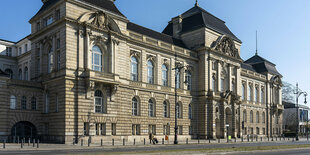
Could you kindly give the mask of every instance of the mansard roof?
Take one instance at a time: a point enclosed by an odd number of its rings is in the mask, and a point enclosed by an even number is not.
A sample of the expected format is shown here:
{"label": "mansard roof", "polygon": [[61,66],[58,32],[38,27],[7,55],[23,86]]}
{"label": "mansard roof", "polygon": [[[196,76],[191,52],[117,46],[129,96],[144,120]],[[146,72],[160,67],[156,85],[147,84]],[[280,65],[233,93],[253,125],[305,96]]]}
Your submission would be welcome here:
{"label": "mansard roof", "polygon": [[252,66],[252,69],[259,73],[264,73],[266,72],[281,76],[281,74],[277,71],[276,66],[275,64],[267,60],[256,54],[256,55],[252,57],[245,61],[244,60],[244,65],[242,67],[245,69],[249,69],[249,66]]}
{"label": "mansard roof", "polygon": [[[87,3],[91,5],[93,5],[103,9],[111,12],[123,17],[125,17],[117,8],[114,3],[114,0],[77,0],[79,1]],[[46,10],[61,0],[47,0],[40,9],[34,17]]]}
{"label": "mansard roof", "polygon": [[[224,21],[216,17],[197,5],[195,5],[195,6],[187,11],[181,15],[182,19],[182,28],[181,33],[185,33],[186,32],[195,30],[204,27],[208,28],[217,32],[221,34],[226,35],[238,42],[241,43],[241,40],[236,37],[229,29],[226,25]],[[173,32],[172,23],[169,23],[167,27],[164,29],[163,33],[170,35],[173,35]]]}
{"label": "mansard roof", "polygon": [[127,25],[127,29],[134,32],[148,36],[158,40],[165,41],[163,42],[169,43],[183,48],[187,48],[186,47],[182,40],[174,38],[174,37],[167,35],[166,34],[155,31],[141,26],[130,22]]}

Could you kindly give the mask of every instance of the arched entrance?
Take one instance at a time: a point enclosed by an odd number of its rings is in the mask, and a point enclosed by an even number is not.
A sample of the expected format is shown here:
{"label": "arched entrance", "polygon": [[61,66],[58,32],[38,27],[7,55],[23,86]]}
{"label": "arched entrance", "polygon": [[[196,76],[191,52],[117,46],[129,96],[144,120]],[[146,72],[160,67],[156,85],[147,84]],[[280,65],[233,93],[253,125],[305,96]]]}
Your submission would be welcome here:
{"label": "arched entrance", "polygon": [[22,121],[17,123],[12,127],[11,132],[11,136],[16,137],[23,138],[27,138],[25,139],[31,138],[31,139],[37,136],[37,132],[36,128],[32,123],[24,121]]}
{"label": "arched entrance", "polygon": [[233,128],[232,113],[231,109],[230,108],[226,108],[225,110],[226,118],[225,117],[226,121],[226,124],[225,124],[227,132],[227,136],[232,136],[233,138],[232,128]]}

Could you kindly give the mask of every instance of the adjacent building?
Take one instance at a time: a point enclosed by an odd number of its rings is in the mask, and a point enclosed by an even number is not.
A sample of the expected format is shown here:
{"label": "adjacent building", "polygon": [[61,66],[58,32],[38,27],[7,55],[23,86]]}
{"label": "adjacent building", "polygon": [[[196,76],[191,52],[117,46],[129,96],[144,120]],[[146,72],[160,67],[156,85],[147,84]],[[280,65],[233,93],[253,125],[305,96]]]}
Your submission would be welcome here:
{"label": "adjacent building", "polygon": [[0,137],[12,139],[19,137],[39,138],[44,141],[66,143],[91,138],[93,142],[112,139],[119,140],[123,138],[129,141],[142,141],[150,132],[160,139],[166,135],[173,141],[176,116],[178,121],[177,128],[179,140],[184,140],[188,138],[223,138],[227,136],[238,137],[251,135],[256,136],[276,136],[282,134],[283,105],[281,99],[282,76],[276,69],[276,65],[257,54],[245,61],[240,58],[242,42],[229,30],[224,21],[211,14],[202,8],[197,3],[187,11],[171,19],[162,33],[154,31],[131,22],[116,7],[113,0],[42,0],[43,4],[41,9],[30,19],[31,29],[31,34],[17,43],[0,40],[3,46],[0,60]]}

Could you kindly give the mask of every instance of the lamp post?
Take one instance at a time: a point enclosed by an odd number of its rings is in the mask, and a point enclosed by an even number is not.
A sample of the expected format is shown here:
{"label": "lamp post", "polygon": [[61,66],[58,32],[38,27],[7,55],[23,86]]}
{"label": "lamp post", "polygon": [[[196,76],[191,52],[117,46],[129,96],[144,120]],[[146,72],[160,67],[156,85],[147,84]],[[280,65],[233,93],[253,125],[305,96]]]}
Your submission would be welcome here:
{"label": "lamp post", "polygon": [[299,113],[298,115],[299,110],[298,103],[298,98],[301,97],[299,96],[303,94],[305,99],[304,103],[306,104],[307,102],[306,98],[307,96],[307,92],[303,91],[301,91],[298,87],[298,82],[296,85],[296,92],[293,94],[296,94],[296,119],[297,123],[296,128],[296,141],[300,140],[299,139],[298,135],[299,131]]}

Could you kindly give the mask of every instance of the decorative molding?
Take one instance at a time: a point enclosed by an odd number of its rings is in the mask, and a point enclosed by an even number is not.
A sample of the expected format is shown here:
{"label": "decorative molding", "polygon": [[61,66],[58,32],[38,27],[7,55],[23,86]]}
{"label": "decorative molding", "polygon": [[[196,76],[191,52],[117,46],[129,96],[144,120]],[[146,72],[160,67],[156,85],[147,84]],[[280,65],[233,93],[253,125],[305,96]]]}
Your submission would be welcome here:
{"label": "decorative molding", "polygon": [[133,56],[138,57],[136,58],[140,58],[141,53],[137,51],[133,50],[131,50],[130,53],[130,57]]}
{"label": "decorative molding", "polygon": [[234,41],[229,37],[224,35],[220,37],[219,38],[216,42],[215,41],[212,45],[212,49],[229,56],[232,57],[236,58],[241,59],[239,55],[238,50],[235,46],[235,45]]}

